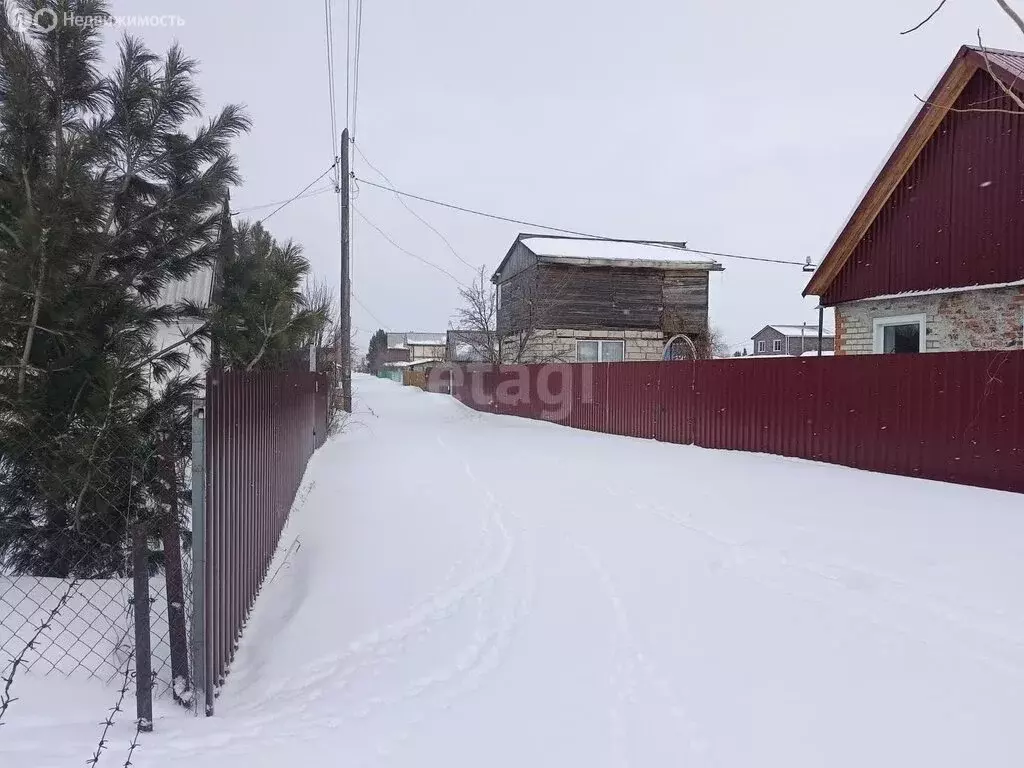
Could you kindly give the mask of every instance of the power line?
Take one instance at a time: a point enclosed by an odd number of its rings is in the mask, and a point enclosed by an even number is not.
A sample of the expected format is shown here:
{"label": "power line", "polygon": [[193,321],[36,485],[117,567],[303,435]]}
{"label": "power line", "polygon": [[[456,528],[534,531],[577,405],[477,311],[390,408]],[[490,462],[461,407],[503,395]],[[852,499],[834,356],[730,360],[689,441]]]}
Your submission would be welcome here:
{"label": "power line", "polygon": [[620,242],[641,243],[668,249],[680,250],[695,254],[760,262],[800,266],[807,266],[804,262],[748,256],[729,253],[693,249],[663,242],[657,242],[616,238],[559,227],[552,226],[477,210],[410,193],[354,176],[356,180],[369,186],[388,191],[400,196],[483,217],[510,223],[607,242]]}
{"label": "power line", "polygon": [[351,125],[353,138],[356,134],[358,100],[359,92],[359,82],[361,54],[361,42],[363,11],[363,0],[357,0],[356,5],[355,26],[354,59],[352,72],[353,76],[352,105],[352,112]]}
{"label": "power line", "polygon": [[334,163],[293,197],[284,202],[272,212],[257,223],[264,223],[281,210],[296,200],[300,197],[335,168],[339,164],[336,159]]}
{"label": "power line", "polygon": [[[445,236],[407,204],[401,195],[395,194],[396,198],[406,210],[437,235],[457,259],[471,269],[477,271],[478,267],[470,263],[461,256]],[[390,179],[378,168],[373,164],[361,149],[357,141],[353,140],[353,145],[356,150],[369,167],[379,175],[389,185],[394,186]]]}
{"label": "power line", "polygon": [[[351,87],[351,35],[352,13],[351,8],[352,0],[347,0],[346,5],[346,89],[345,112],[346,128],[350,125],[349,121],[351,97],[350,95]],[[343,150],[347,151],[347,147],[342,147]]]}
{"label": "power line", "polygon": [[371,318],[377,322],[381,328],[389,328],[390,326],[379,318],[353,291],[351,294],[353,299],[369,314]]}
{"label": "power line", "polygon": [[357,208],[353,204],[352,208],[369,226],[375,230],[393,246],[400,251],[413,258],[427,265],[449,277],[461,287],[465,288],[467,287],[456,277],[444,268],[425,258],[408,250],[399,244],[389,235],[382,229],[369,219]]}
{"label": "power line", "polygon": [[[235,216],[253,211],[272,207],[288,201],[282,201],[281,200],[268,203],[247,207],[237,211],[231,212],[231,216]],[[297,200],[309,198],[329,192],[334,191],[333,182],[331,185],[310,191],[295,198]]]}
{"label": "power line", "polygon": [[[337,158],[338,137],[337,122],[336,87],[333,24],[333,17],[332,0],[324,0],[327,55],[327,61],[329,96],[329,102],[331,122],[332,157]],[[335,178],[337,183],[338,177],[336,173]]]}

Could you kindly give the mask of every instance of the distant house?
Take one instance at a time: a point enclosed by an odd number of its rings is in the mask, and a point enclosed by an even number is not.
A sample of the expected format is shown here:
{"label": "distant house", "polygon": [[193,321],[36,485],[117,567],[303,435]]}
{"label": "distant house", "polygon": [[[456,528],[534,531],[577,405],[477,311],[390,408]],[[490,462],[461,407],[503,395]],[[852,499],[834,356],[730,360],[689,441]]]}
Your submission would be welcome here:
{"label": "distant house", "polygon": [[[754,356],[799,356],[809,352],[816,353],[818,349],[818,326],[809,324],[799,325],[786,325],[774,324],[765,326],[752,337]],[[822,350],[831,352],[834,348],[834,332],[829,329],[823,329],[822,340]]]}
{"label": "distant house", "polygon": [[392,372],[387,377],[400,381],[402,376],[393,372],[411,369],[422,370],[445,359],[447,340],[446,333],[387,332],[387,347],[380,362],[382,370]]}
{"label": "distant house", "polygon": [[1004,88],[1024,96],[1024,53],[962,47],[922,106],[838,236],[803,293],[818,296],[823,306],[835,307],[836,354],[897,353],[1020,348],[1024,342],[1024,116]]}
{"label": "distant house", "polygon": [[409,360],[413,361],[422,360],[444,360],[447,344],[447,333],[426,333],[410,332],[405,335],[405,343],[410,352]]}
{"label": "distant house", "polygon": [[524,234],[518,236],[491,278],[497,293],[497,329],[504,360],[527,362],[561,361],[574,362],[610,362],[628,360],[660,360],[667,341],[679,334],[686,334],[700,349],[708,337],[708,273],[723,269],[716,260],[686,250],[684,243],[617,241]]}
{"label": "distant house", "polygon": [[382,355],[380,362],[383,364],[408,361],[410,358],[410,351],[406,341],[406,333],[387,332],[387,346]]}

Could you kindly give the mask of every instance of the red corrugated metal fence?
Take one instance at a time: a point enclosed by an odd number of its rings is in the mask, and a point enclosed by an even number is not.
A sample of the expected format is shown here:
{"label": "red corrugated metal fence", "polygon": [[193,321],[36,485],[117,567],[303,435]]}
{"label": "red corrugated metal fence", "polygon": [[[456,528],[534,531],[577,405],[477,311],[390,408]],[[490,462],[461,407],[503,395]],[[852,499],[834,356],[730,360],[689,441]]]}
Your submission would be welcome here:
{"label": "red corrugated metal fence", "polygon": [[325,374],[301,372],[214,372],[208,373],[206,394],[205,631],[206,680],[219,686],[233,655],[235,644],[272,559],[285,523],[310,457],[326,438],[328,407],[328,380]]}
{"label": "red corrugated metal fence", "polygon": [[822,461],[875,471],[1024,492],[1024,351],[1014,351],[719,361],[541,365],[509,367],[468,366],[454,373],[453,395],[476,410],[543,419],[583,429],[714,448],[768,453]]}

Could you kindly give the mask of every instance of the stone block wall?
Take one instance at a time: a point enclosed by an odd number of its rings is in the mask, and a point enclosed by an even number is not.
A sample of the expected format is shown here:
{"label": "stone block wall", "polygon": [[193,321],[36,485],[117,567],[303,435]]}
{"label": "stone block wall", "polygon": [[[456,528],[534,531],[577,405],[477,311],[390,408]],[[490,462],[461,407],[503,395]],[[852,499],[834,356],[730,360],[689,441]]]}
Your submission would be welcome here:
{"label": "stone block wall", "polygon": [[873,352],[874,319],[903,315],[926,314],[926,351],[932,352],[1019,349],[1024,345],[1024,286],[1011,287],[852,302],[836,305],[836,354],[869,354]]}
{"label": "stone block wall", "polygon": [[624,361],[661,361],[666,337],[661,331],[641,330],[598,330],[546,329],[535,331],[527,346],[524,362],[577,362],[576,347],[576,340],[623,340]]}

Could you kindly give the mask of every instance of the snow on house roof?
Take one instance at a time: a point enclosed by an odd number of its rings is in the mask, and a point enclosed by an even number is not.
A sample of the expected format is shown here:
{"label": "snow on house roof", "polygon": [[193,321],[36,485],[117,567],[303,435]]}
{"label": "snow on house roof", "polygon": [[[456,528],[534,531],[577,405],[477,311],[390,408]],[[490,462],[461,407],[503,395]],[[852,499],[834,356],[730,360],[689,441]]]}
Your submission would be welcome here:
{"label": "snow on house roof", "polygon": [[406,334],[406,343],[411,346],[418,345],[443,346],[447,344],[447,335],[444,333],[415,333],[411,332]]}
{"label": "snow on house roof", "polygon": [[[799,357],[814,357],[819,356],[819,354],[816,350],[810,350],[802,353]],[[834,351],[827,351],[823,350],[820,355],[821,356],[834,356]]]}
{"label": "snow on house roof", "polygon": [[487,356],[484,351],[486,348],[486,343],[482,343],[478,345],[465,342],[459,342],[454,345],[454,351],[452,354],[452,360],[458,362],[487,362]]}
{"label": "snow on house roof", "polygon": [[387,362],[382,364],[382,367],[389,368],[410,368],[416,366],[439,363],[444,362],[439,359],[419,359],[417,360],[405,361]]}
{"label": "snow on house roof", "polygon": [[[796,325],[772,324],[769,327],[787,336],[813,335],[817,337],[818,329],[817,324]],[[835,335],[831,329],[823,328],[823,336],[828,337]]]}
{"label": "snow on house roof", "polygon": [[688,250],[681,246],[661,243],[621,242],[617,241],[580,238],[555,238],[530,236],[521,239],[522,244],[543,260],[585,266],[653,267],[662,269],[685,265],[712,270],[723,268],[715,259]]}
{"label": "snow on house roof", "polygon": [[398,349],[403,350],[407,348],[406,343],[406,334],[398,332],[390,332],[386,333],[388,349]]}
{"label": "snow on house roof", "polygon": [[1006,282],[992,283],[917,290],[911,290],[897,293],[876,295],[863,298],[857,301],[872,301],[925,296],[985,290],[996,290],[1011,287],[1024,286],[1024,280],[1015,280]]}

